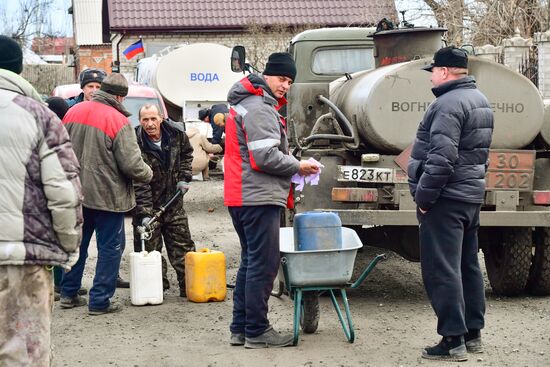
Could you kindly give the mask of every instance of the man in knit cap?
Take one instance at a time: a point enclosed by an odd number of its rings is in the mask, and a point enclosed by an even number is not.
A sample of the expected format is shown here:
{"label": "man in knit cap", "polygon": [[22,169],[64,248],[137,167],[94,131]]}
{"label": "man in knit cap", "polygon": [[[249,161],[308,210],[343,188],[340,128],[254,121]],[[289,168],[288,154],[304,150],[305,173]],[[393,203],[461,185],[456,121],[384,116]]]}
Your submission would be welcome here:
{"label": "man in knit cap", "polygon": [[291,176],[298,173],[304,176],[319,172],[319,167],[307,161],[300,161],[289,154],[285,120],[277,113],[286,102],[285,96],[296,76],[296,67],[290,53],[273,53],[269,58],[262,76],[251,74],[234,84],[227,95],[231,108],[225,124],[226,131],[224,193],[224,202],[228,209],[241,244],[241,262],[237,275],[233,301],[233,318],[230,328],[230,345],[243,345],[248,348],[284,347],[293,344],[293,334],[282,335],[275,331],[267,318],[269,298],[280,263],[279,242],[279,227],[281,210],[286,206],[291,184]]}
{"label": "man in knit cap", "polygon": [[86,300],[77,294],[80,287],[90,240],[94,230],[97,238],[98,257],[93,285],[89,293],[89,315],[97,315],[120,311],[120,305],[110,302],[110,298],[114,295],[121,257],[125,242],[124,215],[135,206],[134,181],[148,183],[152,177],[152,170],[142,159],[134,131],[127,118],[130,114],[121,103],[128,92],[128,83],[121,74],[111,74],[103,80],[100,90],[95,93],[91,101],[82,102],[69,109],[63,120],[69,133],[82,168],[80,176],[83,183],[84,203],[84,214],[83,237],[80,247],[80,256],[77,263],[70,272],[64,274],[61,285],[61,308],[69,308],[86,305]]}
{"label": "man in knit cap", "polygon": [[22,51],[18,44],[9,37],[0,36],[0,114],[3,118],[0,133],[0,142],[2,149],[0,156],[0,214],[0,366],[51,366],[50,333],[53,298],[52,274],[50,268],[55,265],[68,270],[77,261],[81,234],[82,214],[80,181],[78,175],[79,165],[67,133],[58,117],[43,104],[34,88],[18,74],[22,71]]}
{"label": "man in knit cap", "polygon": [[82,91],[78,96],[66,100],[70,108],[71,107],[79,103],[84,101],[88,101],[92,100],[93,95],[96,91],[100,89],[101,84],[103,80],[107,75],[103,69],[95,68],[91,68],[82,71],[79,76],[79,80]]}

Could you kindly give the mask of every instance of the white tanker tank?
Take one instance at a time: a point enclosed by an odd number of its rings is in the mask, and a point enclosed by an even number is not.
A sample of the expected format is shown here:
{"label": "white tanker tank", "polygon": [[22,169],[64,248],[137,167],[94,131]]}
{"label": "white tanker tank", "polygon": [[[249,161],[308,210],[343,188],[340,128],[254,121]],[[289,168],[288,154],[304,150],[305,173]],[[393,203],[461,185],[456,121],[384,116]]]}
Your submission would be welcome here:
{"label": "white tanker tank", "polygon": [[[341,78],[330,84],[330,98],[350,121],[356,120],[358,132],[362,142],[378,151],[389,153],[399,153],[413,142],[419,123],[429,105],[435,98],[431,91],[430,74],[420,68],[430,63],[430,58],[385,66],[369,71],[352,74],[351,79]],[[536,86],[523,76],[502,65],[476,57],[469,57],[469,73],[475,77],[478,87],[487,97],[493,109],[495,118],[494,134],[491,147],[497,149],[518,149],[530,144],[541,130],[544,117],[544,103]]]}
{"label": "white tanker tank", "polygon": [[167,103],[170,117],[175,120],[182,120],[197,119],[199,109],[218,103],[226,103],[227,94],[231,86],[243,77],[244,75],[231,72],[230,64],[231,48],[222,45],[210,43],[183,44],[176,47],[170,47],[151,57],[142,59],[138,64],[137,81],[142,84],[157,88]]}

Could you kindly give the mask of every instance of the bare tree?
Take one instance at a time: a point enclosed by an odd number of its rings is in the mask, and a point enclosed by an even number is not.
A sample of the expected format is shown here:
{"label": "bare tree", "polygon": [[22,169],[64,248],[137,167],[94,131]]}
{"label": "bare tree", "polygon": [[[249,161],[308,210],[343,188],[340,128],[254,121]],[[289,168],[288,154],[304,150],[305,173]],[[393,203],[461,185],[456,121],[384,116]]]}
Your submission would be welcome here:
{"label": "bare tree", "polygon": [[16,4],[11,5],[15,10],[8,14],[7,11],[7,4],[5,4],[0,15],[2,33],[10,36],[16,40],[22,45],[27,45],[33,37],[38,36],[54,37],[60,35],[61,31],[55,30],[50,18],[50,13],[53,8],[54,0],[18,0]]}
{"label": "bare tree", "polygon": [[254,66],[260,69],[264,67],[268,57],[273,52],[279,52],[286,51],[293,36],[307,29],[318,28],[318,26],[289,27],[285,25],[279,24],[267,28],[257,23],[249,23],[247,27],[247,32],[250,36],[250,40],[248,44],[245,44],[248,61]]}
{"label": "bare tree", "polygon": [[459,45],[466,43],[472,43],[477,46],[489,43],[496,45],[500,44],[504,38],[513,37],[517,28],[523,37],[532,37],[535,32],[546,31],[550,26],[550,0],[416,0],[396,0],[397,10],[408,10],[407,17],[409,21],[419,21],[448,28],[447,39],[448,43]]}

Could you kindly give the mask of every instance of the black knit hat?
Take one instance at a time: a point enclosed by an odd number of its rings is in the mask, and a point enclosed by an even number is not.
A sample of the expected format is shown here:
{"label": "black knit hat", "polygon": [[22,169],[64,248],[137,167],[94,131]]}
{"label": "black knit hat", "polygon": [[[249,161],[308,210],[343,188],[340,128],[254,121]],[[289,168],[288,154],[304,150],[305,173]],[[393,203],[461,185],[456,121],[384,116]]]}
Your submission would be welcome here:
{"label": "black knit hat", "polygon": [[198,116],[199,120],[203,121],[206,117],[210,115],[210,109],[206,108],[199,110]]}
{"label": "black knit hat", "polygon": [[80,84],[81,88],[84,88],[85,85],[91,82],[96,82],[100,84],[101,84],[103,80],[107,75],[105,71],[101,69],[91,68],[92,69],[87,69],[82,71],[79,76]]}
{"label": "black knit hat", "polygon": [[99,89],[112,95],[125,97],[128,93],[128,83],[125,77],[118,73],[114,73],[104,78]]}
{"label": "black knit hat", "polygon": [[290,78],[294,81],[297,73],[296,66],[294,61],[289,53],[274,53],[269,56],[267,64],[265,69],[263,73],[264,75],[279,76],[285,76]]}
{"label": "black knit hat", "polygon": [[59,118],[60,119],[62,120],[69,108],[68,104],[67,103],[63,98],[54,96],[53,97],[49,97],[45,102],[47,103],[49,109],[55,113]]}
{"label": "black knit hat", "polygon": [[434,67],[447,67],[468,68],[468,57],[466,52],[462,49],[457,48],[453,46],[442,48],[435,53],[431,64],[424,67],[421,69],[431,72]]}
{"label": "black knit hat", "polygon": [[17,42],[11,38],[0,34],[0,69],[3,69],[11,71],[17,74],[21,74],[23,67],[23,56],[21,48]]}

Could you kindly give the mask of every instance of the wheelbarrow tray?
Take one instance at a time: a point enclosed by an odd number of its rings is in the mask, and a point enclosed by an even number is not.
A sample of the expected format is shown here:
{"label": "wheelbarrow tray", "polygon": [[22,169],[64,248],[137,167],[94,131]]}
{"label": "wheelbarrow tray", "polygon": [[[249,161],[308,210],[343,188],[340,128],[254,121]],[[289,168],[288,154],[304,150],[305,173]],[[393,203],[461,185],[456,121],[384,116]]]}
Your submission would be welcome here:
{"label": "wheelbarrow tray", "polygon": [[350,281],[353,271],[357,250],[363,246],[358,236],[355,231],[349,228],[342,227],[342,248],[336,249],[327,249],[300,251],[295,249],[293,227],[282,227],[280,230],[280,247],[281,257],[286,258],[286,265],[288,273],[288,281],[291,286],[296,287],[335,286],[344,286]]}

